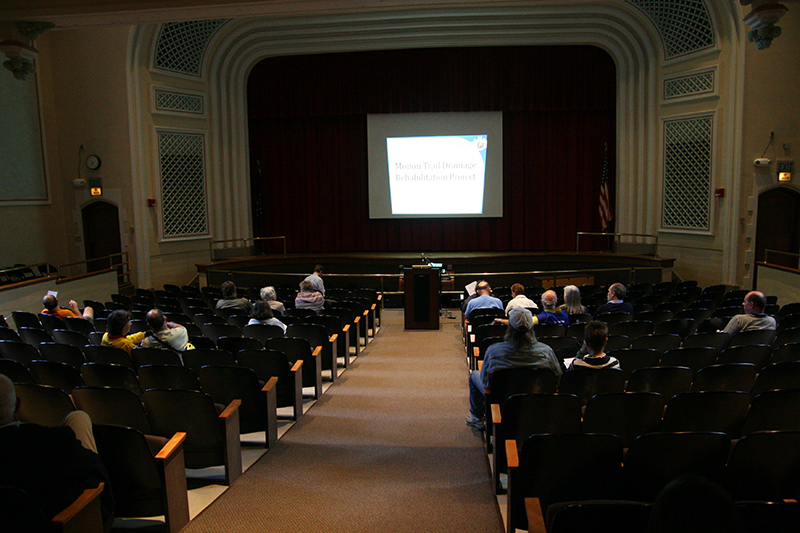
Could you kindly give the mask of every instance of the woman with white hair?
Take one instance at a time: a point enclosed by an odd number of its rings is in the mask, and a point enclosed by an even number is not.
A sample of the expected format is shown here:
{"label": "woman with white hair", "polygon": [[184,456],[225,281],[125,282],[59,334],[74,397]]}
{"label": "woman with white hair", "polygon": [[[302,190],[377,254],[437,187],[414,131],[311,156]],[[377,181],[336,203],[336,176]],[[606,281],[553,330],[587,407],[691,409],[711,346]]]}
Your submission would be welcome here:
{"label": "woman with white hair", "polygon": [[568,285],[564,287],[564,305],[562,306],[562,310],[566,311],[570,319],[570,324],[574,322],[574,317],[578,315],[582,315],[586,313],[586,308],[581,303],[581,297],[580,290],[574,285]]}
{"label": "woman with white hair", "polygon": [[262,300],[266,300],[273,312],[277,312],[282,316],[285,312],[285,308],[282,302],[277,301],[277,295],[275,290],[273,286],[265,286],[260,291],[260,295]]}

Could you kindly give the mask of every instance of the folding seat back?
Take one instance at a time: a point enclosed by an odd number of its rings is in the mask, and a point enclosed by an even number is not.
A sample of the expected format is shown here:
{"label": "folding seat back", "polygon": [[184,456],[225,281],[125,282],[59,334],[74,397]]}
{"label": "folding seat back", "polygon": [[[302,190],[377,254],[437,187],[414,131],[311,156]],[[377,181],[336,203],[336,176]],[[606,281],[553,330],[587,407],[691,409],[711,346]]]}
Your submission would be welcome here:
{"label": "folding seat back", "polygon": [[674,317],[673,312],[667,310],[662,309],[658,310],[654,310],[642,312],[637,315],[636,319],[640,321],[646,321],[650,322],[656,327],[662,322],[673,319]]}
{"label": "folding seat back", "polygon": [[151,434],[152,430],[148,420],[140,397],[129,390],[107,387],[77,387],[73,391],[72,395],[76,408],[88,413],[94,424],[106,424],[130,427],[147,434]]}
{"label": "folding seat back", "polygon": [[322,346],[321,359],[322,369],[333,369],[332,380],[335,380],[337,364],[336,361],[336,353],[333,346],[329,340],[326,328],[324,326],[316,324],[292,324],[287,327],[286,334],[287,338],[297,338],[306,339],[311,346],[312,350],[318,346]]}
{"label": "folding seat back", "polygon": [[34,380],[28,368],[17,361],[10,359],[0,358],[0,373],[8,377],[14,383],[19,383],[34,384]]}
{"label": "folding seat back", "polygon": [[263,349],[263,343],[259,340],[255,338],[245,336],[241,337],[226,337],[224,336],[217,339],[217,345],[219,349],[228,351],[235,355],[242,350],[259,350]]}
{"label": "folding seat back", "polygon": [[791,343],[795,343],[800,342],[800,327],[795,327],[793,328],[786,328],[779,332],[777,334],[773,343],[773,345],[775,348]]}
{"label": "folding seat back", "polygon": [[681,367],[650,367],[638,369],[631,374],[626,387],[626,392],[656,392],[662,395],[665,401],[669,404],[670,399],[677,394],[689,391],[692,382],[693,374],[691,368]]}
{"label": "folding seat back", "polygon": [[276,325],[254,324],[245,326],[242,331],[245,337],[253,338],[259,340],[262,344],[265,344],[267,340],[274,338],[279,338],[284,337],[284,333],[281,327]]}
{"label": "folding seat back", "polygon": [[16,310],[11,312],[11,317],[18,332],[23,327],[38,329],[43,329],[43,326],[36,314],[25,311]]}
{"label": "folding seat back", "polygon": [[606,323],[610,328],[619,323],[633,320],[633,314],[623,313],[608,312],[606,313],[602,313],[596,316],[595,315],[595,319]]}
{"label": "folding seat back", "polygon": [[583,433],[596,433],[617,435],[621,440],[626,449],[637,436],[659,430],[664,406],[664,400],[660,394],[652,392],[628,392],[620,393],[599,394],[590,399],[586,406],[581,429]]}
{"label": "folding seat back", "polygon": [[775,348],[772,355],[771,360],[772,363],[780,363],[800,360],[800,342],[795,343],[789,343]]}
{"label": "folding seat back", "polygon": [[717,364],[708,366],[703,368],[698,371],[693,380],[691,388],[692,391],[740,391],[749,393],[752,389],[757,373],[755,365],[747,363],[738,363],[734,364]]}
{"label": "folding seat back", "polygon": [[47,314],[39,314],[38,318],[41,324],[45,331],[52,334],[53,330],[60,329],[66,329],[66,325],[62,319],[56,316]]}
{"label": "folding seat back", "polygon": [[651,433],[640,436],[632,442],[625,456],[623,475],[622,498],[633,500],[652,502],[666,485],[682,476],[692,474],[700,475],[718,483],[722,480],[725,465],[730,451],[731,439],[725,433],[705,432],[687,432],[683,433]]}
{"label": "folding seat back", "polygon": [[651,504],[640,502],[605,500],[595,500],[591,501],[583,501],[556,503],[548,507],[546,523],[550,526],[546,529],[551,533],[579,533],[589,531],[601,524],[606,531],[612,532],[635,532],[644,533],[647,529],[651,512]]}
{"label": "folding seat back", "polygon": [[632,320],[630,321],[620,322],[615,324],[610,327],[609,332],[610,335],[625,335],[630,338],[635,339],[641,336],[653,334],[654,330],[654,326],[652,322],[644,320]]}
{"label": "folding seat back", "polygon": [[706,333],[697,333],[690,335],[683,340],[682,347],[686,348],[697,347],[714,347],[718,352],[721,351],[727,347],[730,341],[730,335],[724,332],[710,332]]}
{"label": "folding seat back", "polygon": [[183,359],[184,365],[199,375],[199,371],[202,366],[209,365],[225,365],[236,366],[236,360],[234,355],[224,350],[216,349],[203,349],[197,348],[193,350],[186,350],[183,354]]}
{"label": "folding seat back", "polygon": [[21,404],[16,414],[16,419],[22,422],[34,423],[47,426],[59,426],[66,415],[75,410],[74,406],[68,394],[59,388],[45,385],[15,383],[15,392]]}
{"label": "folding seat back", "polygon": [[[752,500],[774,502],[781,502],[785,499],[796,500],[800,495],[800,431],[765,431],[744,436],[736,444],[728,461],[726,487],[733,498],[740,501]],[[770,531],[761,524],[759,530]]]}
{"label": "folding seat back", "polygon": [[751,392],[751,396],[754,397],[763,392],[773,390],[800,389],[800,361],[793,361],[783,363],[771,364],[763,368],[757,377],[756,382]]}
{"label": "folding seat back", "polygon": [[758,344],[754,345],[732,345],[725,349],[718,355],[716,364],[747,363],[755,365],[758,371],[769,363],[772,353],[772,346],[763,344]]}
{"label": "folding seat back", "polygon": [[660,354],[657,350],[647,348],[635,349],[630,348],[618,350],[607,351],[607,354],[615,358],[619,361],[620,370],[625,374],[626,378],[630,376],[630,373],[640,368],[658,366]]}
{"label": "folding seat back", "polygon": [[182,365],[181,356],[172,350],[150,347],[138,347],[131,350],[131,359],[133,368],[138,370],[142,366],[148,364],[173,365]]}
{"label": "folding seat back", "polygon": [[141,396],[142,390],[135,374],[132,369],[126,366],[117,365],[102,363],[86,363],[81,367],[80,372],[86,385],[94,387],[110,387],[128,390],[134,393],[138,396]]}
{"label": "folding seat back", "polygon": [[711,365],[715,363],[717,355],[717,351],[711,347],[697,347],[695,348],[677,348],[664,353],[659,362],[659,366],[679,366],[691,368],[695,375],[700,369]]}
{"label": "folding seat back", "polygon": [[139,366],[138,377],[141,388],[145,391],[151,389],[171,389],[201,391],[201,387],[197,373],[190,368],[178,365],[151,365]]}
{"label": "folding seat back", "polygon": [[5,327],[0,326],[0,341],[10,341],[21,342],[20,338],[17,332],[11,328]]}
{"label": "folding seat back", "polygon": [[227,323],[220,324],[210,323],[206,323],[199,326],[204,336],[216,341],[221,337],[238,337],[242,336],[242,330],[237,326]]}
{"label": "folding seat back", "polygon": [[90,344],[89,340],[86,336],[79,332],[62,329],[63,330],[54,330],[52,333],[53,338],[56,343],[72,345],[81,349],[86,345]]}
{"label": "folding seat back", "polygon": [[561,325],[555,324],[548,324],[536,324],[534,327],[534,331],[537,338],[546,337],[564,337],[566,334],[566,327]]}
{"label": "folding seat back", "polygon": [[32,361],[35,360],[41,359],[41,355],[37,348],[32,345],[25,342],[20,342],[8,340],[2,340],[0,343],[0,358],[8,359],[16,361],[28,367]]}
{"label": "folding seat back", "polygon": [[268,340],[265,344],[265,349],[273,349],[285,353],[290,363],[294,364],[297,361],[302,360],[302,379],[303,387],[314,387],[314,397],[317,398],[321,395],[321,360],[319,356],[319,351],[312,353],[312,347],[306,339],[285,337],[287,338],[273,338]]}
{"label": "folding seat back", "polygon": [[598,394],[612,393],[617,392],[623,392],[625,384],[625,374],[621,371],[617,369],[576,369],[565,372],[561,377],[558,392],[561,394],[572,394],[578,396],[583,406],[592,397]]}
{"label": "folding seat back", "polygon": [[630,348],[634,340],[625,335],[608,335],[607,341],[605,349],[607,352],[617,350]]}
{"label": "folding seat back", "polygon": [[670,334],[677,334],[683,339],[695,332],[697,325],[696,320],[689,318],[676,318],[661,322],[655,329],[655,334],[659,335]]}
{"label": "folding seat back", "polygon": [[35,383],[59,388],[68,394],[70,394],[74,388],[84,384],[80,372],[74,367],[66,363],[40,360],[31,362],[29,366],[30,371]]}
{"label": "folding seat back", "polygon": [[293,419],[297,419],[303,413],[302,394],[302,360],[291,365],[285,353],[272,349],[265,349],[261,350],[241,350],[237,355],[239,365],[253,370],[256,374],[259,380],[266,383],[272,377],[278,377],[276,400],[278,407],[293,407]]}
{"label": "folding seat back", "polygon": [[557,502],[600,499],[607,495],[614,479],[618,477],[622,458],[622,440],[613,435],[593,434],[536,434],[527,438],[519,449],[518,466],[509,461],[509,486],[508,495],[507,530],[528,529],[528,522],[525,510],[525,498],[538,498],[543,517],[550,505]]}
{"label": "folding seat back", "polygon": [[743,435],[749,435],[758,431],[771,431],[775,430],[786,431],[800,431],[800,390],[796,389],[788,390],[770,390],[762,393],[752,399],[745,423],[742,431]]}
{"label": "folding seat back", "polygon": [[46,342],[55,342],[52,336],[41,328],[19,327],[17,332],[22,342],[24,342],[33,346],[38,346],[39,343]]}
{"label": "folding seat back", "polygon": [[661,354],[665,353],[666,351],[680,347],[682,340],[680,336],[675,334],[668,334],[658,335],[654,334],[636,338],[631,345],[632,348],[642,348],[655,349]]}
{"label": "folding seat back", "polygon": [[750,330],[748,331],[742,331],[732,336],[728,348],[740,346],[763,345],[771,346],[777,334],[776,330]]}
{"label": "folding seat back", "polygon": [[65,363],[79,369],[82,364],[86,363],[85,357],[80,349],[74,346],[70,345],[54,343],[39,343],[39,351],[42,357],[49,361]]}
{"label": "folding seat back", "polygon": [[110,346],[88,345],[83,347],[84,354],[88,362],[104,363],[132,367],[131,359],[125,351],[119,348]]}
{"label": "folding seat back", "polygon": [[748,394],[744,392],[721,391],[713,392],[687,392],[676,395],[668,403],[664,415],[661,431],[666,432],[721,432],[726,434],[732,439],[739,438],[746,418],[750,400]]}
{"label": "folding seat back", "polygon": [[99,454],[107,470],[114,491],[115,503],[115,517],[143,517],[164,515],[166,520],[165,531],[178,531],[189,522],[188,500],[181,440],[186,436],[178,435],[170,443],[177,442],[178,446],[167,446],[154,457],[149,445],[142,432],[132,428],[108,425],[94,425],[94,432]]}

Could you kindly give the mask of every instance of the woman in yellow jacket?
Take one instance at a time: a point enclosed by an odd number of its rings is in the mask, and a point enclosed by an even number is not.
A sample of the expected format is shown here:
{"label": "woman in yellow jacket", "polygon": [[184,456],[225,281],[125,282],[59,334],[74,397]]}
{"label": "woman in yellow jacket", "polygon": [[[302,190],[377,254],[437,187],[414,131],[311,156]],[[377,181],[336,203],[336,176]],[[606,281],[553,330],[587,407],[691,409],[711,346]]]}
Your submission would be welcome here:
{"label": "woman in yellow jacket", "polygon": [[140,332],[128,335],[131,327],[131,316],[129,312],[125,310],[116,310],[109,314],[107,321],[107,331],[102,337],[101,345],[120,348],[130,355],[132,349],[139,346],[145,337],[145,332]]}

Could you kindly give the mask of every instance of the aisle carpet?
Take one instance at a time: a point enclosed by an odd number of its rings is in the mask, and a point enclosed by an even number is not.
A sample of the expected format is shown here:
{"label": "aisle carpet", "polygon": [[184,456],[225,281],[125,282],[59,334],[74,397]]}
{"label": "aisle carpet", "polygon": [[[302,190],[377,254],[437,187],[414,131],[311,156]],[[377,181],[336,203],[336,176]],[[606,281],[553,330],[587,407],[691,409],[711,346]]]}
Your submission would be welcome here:
{"label": "aisle carpet", "polygon": [[503,532],[502,521],[492,489],[488,465],[479,434],[463,424],[468,408],[467,373],[457,320],[444,318],[440,331],[404,331],[402,310],[384,310],[383,326],[375,340],[325,394],[278,443],[183,531],[190,532],[220,531],[231,532],[311,532]]}

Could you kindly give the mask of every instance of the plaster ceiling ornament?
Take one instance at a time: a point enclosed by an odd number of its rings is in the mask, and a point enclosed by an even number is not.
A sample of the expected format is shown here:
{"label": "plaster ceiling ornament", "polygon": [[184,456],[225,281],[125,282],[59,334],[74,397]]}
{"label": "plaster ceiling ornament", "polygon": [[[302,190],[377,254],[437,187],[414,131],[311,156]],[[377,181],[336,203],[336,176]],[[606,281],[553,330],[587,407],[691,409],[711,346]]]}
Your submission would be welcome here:
{"label": "plaster ceiling ornament", "polygon": [[44,32],[55,27],[54,23],[44,22],[23,21],[16,23],[13,37],[0,42],[0,52],[6,55],[7,60],[3,62],[3,67],[12,72],[15,78],[22,80],[27,80],[29,75],[35,73],[35,66],[34,61],[38,55],[38,50],[33,46],[33,42]]}
{"label": "plaster ceiling ornament", "polygon": [[752,29],[747,35],[748,41],[754,42],[758,50],[768,48],[774,39],[781,35],[782,29],[776,25],[778,22],[789,9],[781,3],[771,2],[768,0],[740,0],[741,5],[747,5],[752,4],[752,11],[746,15],[743,20]]}

